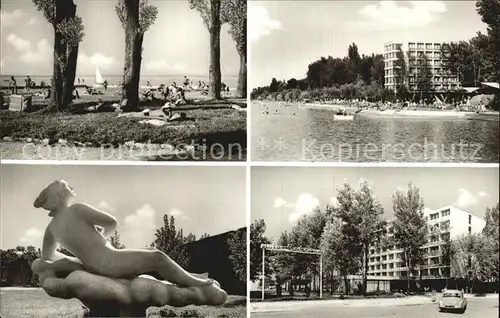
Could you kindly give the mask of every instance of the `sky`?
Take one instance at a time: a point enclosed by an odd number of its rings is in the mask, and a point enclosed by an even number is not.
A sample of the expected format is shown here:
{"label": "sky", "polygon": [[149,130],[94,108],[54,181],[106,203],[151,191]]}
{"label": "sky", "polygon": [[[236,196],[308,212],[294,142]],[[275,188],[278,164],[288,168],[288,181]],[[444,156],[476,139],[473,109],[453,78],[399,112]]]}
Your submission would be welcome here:
{"label": "sky", "polygon": [[399,189],[407,189],[409,181],[419,188],[426,208],[435,210],[449,205],[453,205],[479,217],[484,218],[486,208],[495,206],[499,201],[499,168],[424,168],[402,167],[398,168],[364,167],[357,168],[351,167],[334,168],[318,167],[253,167],[251,178],[251,220],[264,219],[266,226],[266,235],[276,242],[282,232],[291,230],[298,219],[310,213],[318,206],[323,211],[327,204],[335,204],[336,188],[346,181],[357,189],[361,178],[368,181],[376,197],[384,208],[384,217],[388,220],[393,219],[392,194]]}
{"label": "sky", "polygon": [[[187,75],[208,76],[209,56],[209,34],[198,12],[190,9],[188,0],[150,0],[149,3],[157,6],[159,14],[156,22],[145,35],[144,44],[142,75],[156,76],[161,75]],[[1,75],[47,75],[52,74],[53,28],[36,9],[31,0],[1,0]],[[85,36],[80,46],[77,76],[94,75],[96,65],[103,75],[119,75],[123,73],[124,53],[124,31],[115,13],[115,0],[75,0],[78,15],[83,19]],[[223,25],[221,32],[221,70],[223,76],[233,76],[239,73],[239,58],[234,42],[228,32],[228,25]]]}
{"label": "sky", "polygon": [[357,44],[360,54],[383,53],[383,43],[394,41],[415,41],[444,42],[466,40],[474,36],[477,31],[486,32],[486,27],[475,10],[475,1],[293,1],[250,1],[248,10],[249,36],[251,45],[250,58],[250,87],[269,85],[273,76],[280,80],[293,78],[305,78],[308,65],[322,56],[343,57],[347,55],[348,46],[353,42]]}
{"label": "sky", "polygon": [[142,248],[153,242],[155,230],[163,224],[163,214],[175,216],[177,230],[182,228],[185,234],[192,233],[199,237],[205,233],[214,235],[233,230],[246,226],[246,203],[245,199],[246,171],[245,167],[145,166],[75,165],[29,165],[1,164],[1,237],[0,248],[4,249],[30,245],[40,247],[44,231],[50,220],[47,210],[33,208],[33,202],[42,190],[53,181],[63,178],[73,187],[77,195],[76,201],[90,204],[116,217],[121,240],[128,248]]}

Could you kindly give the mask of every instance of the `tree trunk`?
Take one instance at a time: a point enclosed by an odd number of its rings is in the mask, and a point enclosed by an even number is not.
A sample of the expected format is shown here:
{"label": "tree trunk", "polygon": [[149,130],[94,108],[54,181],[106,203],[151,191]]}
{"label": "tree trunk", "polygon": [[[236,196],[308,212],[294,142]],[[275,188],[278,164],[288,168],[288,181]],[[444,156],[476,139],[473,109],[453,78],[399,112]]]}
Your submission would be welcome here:
{"label": "tree trunk", "polygon": [[344,290],[346,295],[349,295],[350,293],[350,289],[349,282],[347,276],[348,275],[343,275],[344,281]]}
{"label": "tree trunk", "polygon": [[406,258],[407,274],[407,292],[409,295],[410,291],[410,276],[411,272],[410,263],[408,259],[407,253],[405,250]]}
{"label": "tree trunk", "polygon": [[59,111],[63,109],[63,89],[62,66],[62,62],[60,58],[63,53],[64,46],[62,43],[62,35],[54,29],[55,33],[54,40],[53,65],[53,72],[51,84],[51,97],[48,109],[51,111]]}
{"label": "tree trunk", "polygon": [[144,34],[140,32],[139,15],[139,0],[126,0],[125,3],[126,9],[127,23],[125,29],[125,57],[124,72],[122,92],[122,101],[126,98],[128,102],[125,110],[135,110],[139,109],[139,87],[140,73],[142,58],[142,47]]}
{"label": "tree trunk", "polygon": [[240,66],[238,79],[237,90],[237,96],[242,98],[246,98],[247,94],[247,59],[246,44],[243,50],[238,50],[238,51],[240,58]]}
{"label": "tree trunk", "polygon": [[70,19],[76,17],[76,6],[73,0],[69,1],[55,1],[55,7],[54,34],[53,75],[51,85],[51,98],[49,106],[49,111],[61,111],[67,108],[71,100],[66,98],[68,88],[72,93],[76,69],[76,61],[78,48],[70,49],[64,41],[62,34],[57,31],[57,25],[66,19]]}
{"label": "tree trunk", "polygon": [[212,99],[219,100],[221,99],[221,78],[220,55],[220,37],[221,25],[220,14],[221,0],[210,0],[211,21],[209,29],[210,35],[210,51],[209,88],[209,95]]}
{"label": "tree trunk", "polygon": [[73,100],[73,95],[74,85],[76,74],[77,63],[78,53],[78,46],[74,48],[68,47],[67,58],[67,63],[66,68],[64,72],[63,79],[63,108],[67,108],[71,104]]}
{"label": "tree trunk", "polygon": [[362,294],[365,295],[367,290],[367,280],[368,262],[368,245],[365,245],[364,249],[363,247],[363,266],[362,281],[363,279],[362,288]]}

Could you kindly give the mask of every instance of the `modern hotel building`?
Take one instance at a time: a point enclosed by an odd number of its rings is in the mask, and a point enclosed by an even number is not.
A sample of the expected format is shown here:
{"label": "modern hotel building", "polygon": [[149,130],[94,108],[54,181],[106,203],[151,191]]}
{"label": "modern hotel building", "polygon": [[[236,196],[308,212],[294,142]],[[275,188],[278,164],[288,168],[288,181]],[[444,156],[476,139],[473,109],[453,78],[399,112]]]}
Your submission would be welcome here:
{"label": "modern hotel building", "polygon": [[444,68],[444,61],[441,50],[442,43],[418,42],[409,42],[405,43],[389,42],[384,45],[384,54],[385,71],[384,82],[385,88],[395,91],[397,90],[397,76],[395,63],[398,59],[398,53],[400,50],[403,52],[406,63],[409,67],[407,76],[403,80],[410,92],[418,91],[417,87],[418,79],[422,71],[424,54],[427,58],[432,75],[431,84],[431,89],[435,92],[443,92],[456,90],[461,87],[460,83],[457,76]]}
{"label": "modern hotel building", "polygon": [[[436,210],[428,210],[424,211],[424,215],[427,221],[429,228],[429,241],[422,247],[427,253],[425,265],[422,266],[411,275],[418,278],[422,270],[422,278],[446,278],[454,275],[454,269],[450,268],[450,264],[443,260],[444,245],[450,238],[452,239],[462,235],[473,234],[481,232],[485,225],[484,220],[454,206],[449,206]],[[407,270],[401,256],[402,250],[398,249],[394,246],[382,248],[375,246],[370,248],[369,263],[368,262],[369,270],[368,275],[376,279],[388,280],[395,279],[401,279],[408,276]],[[391,237],[391,222],[388,223],[387,230],[387,235]]]}

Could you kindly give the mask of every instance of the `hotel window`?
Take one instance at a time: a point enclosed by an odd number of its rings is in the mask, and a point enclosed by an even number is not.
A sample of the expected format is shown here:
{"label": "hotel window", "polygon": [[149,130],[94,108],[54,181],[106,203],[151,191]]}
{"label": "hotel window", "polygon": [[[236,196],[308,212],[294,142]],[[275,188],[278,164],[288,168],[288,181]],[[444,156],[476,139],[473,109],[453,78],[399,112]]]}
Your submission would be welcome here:
{"label": "hotel window", "polygon": [[430,220],[434,220],[439,218],[439,213],[432,213],[434,214],[430,214]]}
{"label": "hotel window", "polygon": [[469,226],[468,229],[468,233],[470,236],[471,232],[471,226]]}
{"label": "hotel window", "polygon": [[450,226],[450,221],[448,220],[444,222],[442,222],[440,223],[440,227],[441,231],[444,231],[449,230]]}
{"label": "hotel window", "polygon": [[469,215],[469,220],[468,218],[469,222],[469,226],[471,224],[472,216],[473,215]]}
{"label": "hotel window", "polygon": [[435,49],[440,50],[441,48],[441,44],[437,43],[435,44],[434,45]]}
{"label": "hotel window", "polygon": [[441,211],[441,216],[444,217],[450,215],[450,209],[446,209],[446,210]]}

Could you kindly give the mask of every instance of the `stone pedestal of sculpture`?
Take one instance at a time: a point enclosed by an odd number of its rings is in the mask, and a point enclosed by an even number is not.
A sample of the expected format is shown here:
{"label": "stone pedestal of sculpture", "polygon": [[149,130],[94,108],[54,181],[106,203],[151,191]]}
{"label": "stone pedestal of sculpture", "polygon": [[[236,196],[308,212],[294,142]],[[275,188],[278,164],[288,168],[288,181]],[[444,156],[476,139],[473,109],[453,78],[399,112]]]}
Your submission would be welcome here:
{"label": "stone pedestal of sculpture", "polygon": [[45,291],[51,296],[65,299],[76,298],[89,308],[91,317],[145,317],[147,308],[151,306],[162,306],[169,305],[175,307],[183,307],[189,305],[206,305],[217,306],[222,304],[227,300],[227,295],[217,283],[199,287],[178,287],[171,284],[153,279],[139,276],[128,279],[117,279],[93,274],[84,270],[74,263],[62,261],[50,262],[38,259],[32,263],[32,271],[39,276],[40,284]]}

